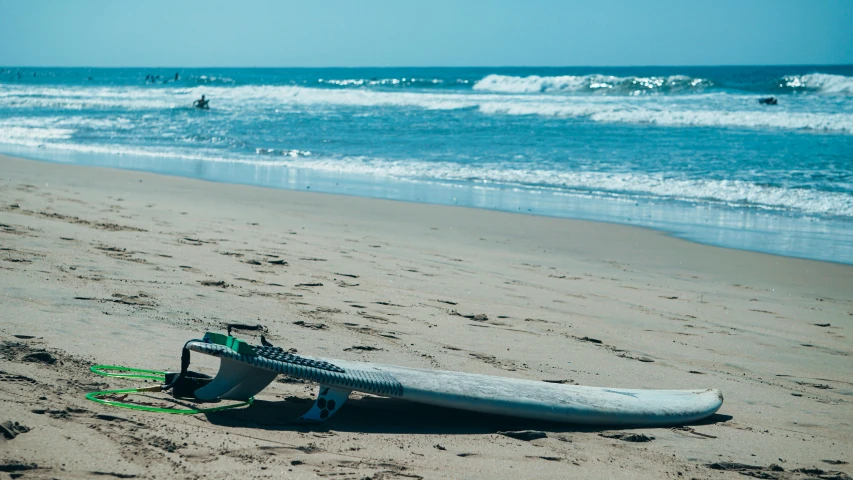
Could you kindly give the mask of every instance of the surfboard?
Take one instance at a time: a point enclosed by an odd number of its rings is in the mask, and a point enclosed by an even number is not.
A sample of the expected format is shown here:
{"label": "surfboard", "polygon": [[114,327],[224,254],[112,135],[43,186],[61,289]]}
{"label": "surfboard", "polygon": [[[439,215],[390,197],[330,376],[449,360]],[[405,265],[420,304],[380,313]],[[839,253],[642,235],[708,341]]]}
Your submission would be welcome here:
{"label": "surfboard", "polygon": [[611,388],[558,384],[539,381],[460,372],[420,369],[398,366],[294,355],[278,347],[252,346],[233,337],[208,332],[203,339],[187,342],[186,349],[220,358],[220,371],[209,384],[195,391],[196,397],[203,400],[224,399],[245,400],[261,391],[280,374],[320,384],[318,396],[310,410],[299,419],[306,421],[323,421],[338,411],[353,391],[443,407],[533,419],[586,425],[652,427],[681,425],[698,421],[713,415],[722,406],[723,396],[718,389],[662,390]]}

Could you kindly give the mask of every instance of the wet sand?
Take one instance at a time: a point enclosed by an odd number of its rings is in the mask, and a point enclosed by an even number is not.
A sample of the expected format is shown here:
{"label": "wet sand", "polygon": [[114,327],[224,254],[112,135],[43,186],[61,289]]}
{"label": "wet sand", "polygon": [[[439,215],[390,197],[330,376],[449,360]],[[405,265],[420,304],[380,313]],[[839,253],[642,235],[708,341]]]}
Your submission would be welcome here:
{"label": "wet sand", "polygon": [[[780,257],[689,243],[654,231],[610,224],[213,183],[134,172],[53,164],[0,156],[0,425],[0,471],[29,478],[455,478],[556,478],[561,477],[738,478],[743,474],[765,478],[849,478],[853,466],[853,371],[853,266]],[[612,430],[535,422],[458,412],[359,394],[324,425],[307,427],[292,422],[309,407],[316,385],[281,381],[264,390],[251,408],[207,415],[175,416],[107,407],[84,400],[85,392],[136,385],[90,374],[92,363],[177,370],[183,343],[208,331],[223,331],[227,323],[264,326],[269,341],[302,354],[588,385],[630,388],[721,388],[726,402],[710,421],[680,428]],[[539,430],[546,437],[526,441],[496,433],[509,430]],[[195,355],[192,368],[215,374],[216,360]],[[234,332],[257,344],[256,331]]]}

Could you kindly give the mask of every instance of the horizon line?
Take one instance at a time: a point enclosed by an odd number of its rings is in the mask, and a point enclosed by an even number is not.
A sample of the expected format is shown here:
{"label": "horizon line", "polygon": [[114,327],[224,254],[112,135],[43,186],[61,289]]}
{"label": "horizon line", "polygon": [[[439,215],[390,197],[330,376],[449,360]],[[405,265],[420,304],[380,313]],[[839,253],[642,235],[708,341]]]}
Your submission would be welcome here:
{"label": "horizon line", "polygon": [[369,65],[336,66],[332,65],[320,66],[239,66],[235,65],[227,66],[222,65],[216,66],[212,65],[202,66],[160,65],[128,65],[120,66],[84,65],[0,65],[0,68],[91,68],[112,69],[133,68],[186,69],[214,69],[218,68],[227,69],[241,68],[252,69],[355,69],[359,68],[372,69],[413,68],[460,68],[464,69],[485,68],[665,68],[669,67],[690,68],[748,67],[853,67],[853,63],[845,64],[798,63],[788,64],[675,64],[667,65],[663,64],[643,65],[467,65],[463,66],[441,65],[407,65],[391,66]]}

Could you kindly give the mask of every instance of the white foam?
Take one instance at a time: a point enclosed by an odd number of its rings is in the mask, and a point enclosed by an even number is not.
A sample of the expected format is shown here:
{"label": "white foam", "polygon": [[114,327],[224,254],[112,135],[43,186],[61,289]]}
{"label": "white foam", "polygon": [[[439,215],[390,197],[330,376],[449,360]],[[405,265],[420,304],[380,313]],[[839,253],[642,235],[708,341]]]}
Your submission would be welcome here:
{"label": "white foam", "polygon": [[230,106],[245,105],[253,103],[261,105],[302,106],[320,105],[327,106],[380,107],[386,106],[415,107],[428,109],[447,110],[476,107],[478,101],[469,94],[426,93],[410,92],[383,92],[359,89],[342,89],[312,88],[292,86],[243,86],[230,89],[218,90],[210,96]]}
{"label": "white foam", "polygon": [[346,87],[378,86],[389,87],[400,87],[405,86],[424,87],[444,85],[464,85],[470,82],[464,79],[448,80],[436,78],[402,77],[400,78],[384,78],[380,79],[376,78],[334,79],[319,79],[316,83]]}
{"label": "white foam", "polygon": [[[281,167],[286,165],[282,160],[260,160],[255,156],[243,156],[237,155],[229,157],[222,156],[221,152],[211,149],[185,149],[170,147],[135,147],[117,144],[84,144],[61,142],[33,145],[11,142],[0,142],[15,145],[33,146],[53,150],[89,154],[109,155],[120,157],[135,157],[159,159],[198,161],[213,163],[240,164],[262,167]],[[118,159],[117,164],[121,165],[122,161]],[[285,159],[290,155],[284,155]]]}
{"label": "white foam", "polygon": [[609,111],[592,113],[589,118],[597,122],[644,123],[667,126],[739,127],[752,128],[773,128],[816,131],[853,134],[853,114],[844,114],[752,111],[724,111],[712,110],[704,111],[686,110],[686,111],[639,109],[635,110]]}
{"label": "white foam", "polygon": [[[353,89],[312,88],[295,86],[260,86],[169,88],[113,87],[76,87],[72,88],[1,86],[0,91],[0,108],[7,110],[27,109],[74,110],[107,110],[132,111],[151,110],[159,111],[180,108],[189,109],[192,100],[204,93],[210,97],[216,110],[221,113],[253,115],[257,112],[272,109],[304,113],[321,112],[340,107],[350,107],[366,109],[388,107],[436,110],[477,109],[486,115],[533,115],[588,119],[595,122],[612,123],[644,123],[665,126],[690,126],[789,129],[848,134],[853,134],[853,103],[845,113],[845,105],[851,103],[849,97],[827,97],[816,95],[772,108],[762,107],[751,98],[720,93],[683,96],[647,96],[643,97],[581,96],[539,94],[508,94],[473,92],[396,92]],[[113,128],[133,127],[130,123],[120,124],[122,117],[110,120],[76,120],[68,127],[75,128],[86,126],[102,130],[109,128],[108,122],[114,121]],[[824,78],[824,88],[839,91],[846,87],[843,81],[836,78],[830,82]]]}
{"label": "white foam", "polygon": [[791,75],[783,77],[780,87],[798,88],[814,90],[824,94],[853,95],[853,77],[839,75],[819,73],[799,75]]}
{"label": "white foam", "polygon": [[852,134],[853,130],[853,114],[841,113],[813,113],[764,108],[750,101],[751,110],[744,109],[742,97],[720,94],[693,95],[689,99],[670,97],[636,98],[612,97],[573,97],[569,96],[394,92],[381,92],[366,90],[339,90],[301,87],[257,86],[243,86],[216,92],[216,98],[226,107],[240,108],[250,104],[287,106],[409,107],[436,110],[449,110],[475,108],[485,114],[558,116],[563,117],[586,117],[594,121],[612,123],[647,123],[665,126],[702,126],[793,129]]}
{"label": "white foam", "polygon": [[133,87],[58,87],[5,85],[0,88],[0,107],[5,108],[22,109],[43,108],[69,110],[79,110],[115,108],[129,110],[156,109],[167,109],[191,104],[191,99],[187,95],[188,89],[145,88]]}
{"label": "white foam", "polygon": [[76,152],[234,164],[273,168],[291,168],[345,176],[353,175],[433,182],[448,182],[469,188],[520,188],[532,192],[544,189],[557,193],[586,196],[604,196],[617,199],[676,200],[704,204],[720,204],[728,206],[776,210],[809,214],[853,217],[853,194],[764,185],[738,180],[716,180],[676,178],[662,174],[619,173],[588,171],[569,171],[552,168],[532,168],[526,163],[465,165],[449,162],[429,162],[418,160],[393,160],[364,157],[317,157],[308,152],[293,150],[264,151],[262,155],[238,155],[224,156],[217,150],[138,147],[123,145],[83,145],[61,141],[68,136],[68,130],[31,127],[0,128],[0,142],[31,146],[46,146],[40,141],[48,139],[56,141],[46,144],[47,148]]}
{"label": "white foam", "polygon": [[535,75],[524,77],[510,76],[493,74],[485,77],[473,85],[474,90],[505,93],[571,93],[594,92],[616,92],[626,94],[638,95],[648,93],[682,91],[701,91],[713,85],[709,80],[678,75],[662,77],[620,77],[598,74],[578,76],[569,75],[561,76],[539,76]]}
{"label": "white foam", "polygon": [[303,157],[312,155],[312,152],[308,151],[304,151],[296,149],[284,150],[268,148],[259,148],[261,147],[255,149],[255,153],[259,155],[280,155],[292,157]]}
{"label": "white foam", "polygon": [[284,166],[345,175],[363,175],[459,182],[483,185],[496,184],[534,188],[550,188],[574,194],[590,194],[623,197],[668,199],[702,203],[717,203],[729,206],[774,209],[812,214],[832,215],[853,217],[853,195],[841,192],[825,192],[796,188],[768,186],[742,181],[677,179],[659,175],[620,173],[563,171],[551,169],[530,169],[522,165],[514,166],[499,164],[473,166],[444,162],[426,162],[413,160],[395,161],[358,157],[344,158],[285,161]]}
{"label": "white foam", "polygon": [[190,76],[186,79],[200,84],[210,84],[214,83],[223,84],[234,84],[236,83],[234,79],[226,77],[221,77],[201,75],[202,76]]}
{"label": "white foam", "polygon": [[526,102],[482,102],[478,109],[486,114],[527,115],[538,115],[575,118],[583,117],[596,122],[609,123],[635,123],[677,127],[730,127],[753,128],[773,128],[847,134],[853,134],[853,113],[811,113],[761,109],[749,110],[735,110],[699,109],[679,104],[629,104],[597,103],[585,101],[561,102],[549,102],[530,101]]}
{"label": "white foam", "polygon": [[44,143],[45,141],[69,139],[73,133],[73,130],[60,128],[26,127],[0,127],[0,143],[30,146],[38,146]]}
{"label": "white foam", "polygon": [[52,141],[70,139],[74,131],[73,129],[60,127],[56,125],[56,119],[28,118],[22,118],[20,119],[8,119],[0,120],[0,143],[28,146],[38,146],[47,141]]}
{"label": "white foam", "polygon": [[38,146],[47,143],[70,139],[80,128],[110,132],[125,130],[132,127],[131,121],[122,117],[103,119],[80,116],[70,117],[19,117],[0,120],[0,143],[27,146]]}
{"label": "white foam", "polygon": [[322,105],[337,106],[407,106],[431,109],[448,109],[475,107],[477,102],[470,99],[471,95],[461,94],[436,94],[409,92],[381,92],[357,89],[337,89],[290,86],[264,86],[250,85],[233,87],[211,86],[200,86],[189,88],[125,87],[25,87],[0,85],[0,108],[21,109],[43,108],[69,110],[100,109],[110,108],[130,110],[186,108],[203,93],[211,100],[212,106],[218,110],[241,111],[274,107]]}
{"label": "white foam", "polygon": [[[542,77],[538,76],[518,77],[492,74],[485,77],[474,84],[473,90],[509,93],[536,93],[570,91],[575,91],[588,86],[585,81],[585,77],[577,76],[562,76]],[[596,85],[604,87],[610,84],[602,77],[600,82],[596,81]]]}

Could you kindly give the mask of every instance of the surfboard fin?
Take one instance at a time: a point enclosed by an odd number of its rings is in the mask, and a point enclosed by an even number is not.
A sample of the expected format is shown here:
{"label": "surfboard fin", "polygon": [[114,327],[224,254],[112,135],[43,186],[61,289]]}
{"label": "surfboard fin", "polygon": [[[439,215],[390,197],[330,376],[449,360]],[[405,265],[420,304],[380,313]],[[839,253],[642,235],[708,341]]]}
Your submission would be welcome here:
{"label": "surfboard fin", "polygon": [[322,422],[326,420],[339,410],[342,405],[347,401],[352,390],[320,384],[317,397],[311,409],[298,419],[299,421],[310,422]]}

